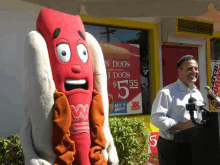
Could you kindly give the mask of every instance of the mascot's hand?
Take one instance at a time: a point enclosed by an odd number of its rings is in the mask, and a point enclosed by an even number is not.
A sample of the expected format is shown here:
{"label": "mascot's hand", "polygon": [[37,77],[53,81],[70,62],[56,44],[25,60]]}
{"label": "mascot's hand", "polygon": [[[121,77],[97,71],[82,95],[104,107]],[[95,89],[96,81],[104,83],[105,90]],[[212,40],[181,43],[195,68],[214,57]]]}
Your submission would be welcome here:
{"label": "mascot's hand", "polygon": [[52,164],[42,159],[38,158],[39,159],[33,159],[28,162],[27,165],[30,165],[28,164],[33,165],[33,164],[36,165],[50,165]]}
{"label": "mascot's hand", "polygon": [[110,141],[109,142],[107,149],[108,154],[109,158],[108,162],[113,165],[118,165],[119,163],[118,155],[117,154],[116,147],[114,145],[113,139]]}
{"label": "mascot's hand", "polygon": [[113,165],[118,165],[119,163],[119,161],[116,148],[114,144],[113,138],[110,132],[110,130],[109,128],[107,132],[107,129],[106,129],[104,130],[103,130],[106,140],[106,147],[102,152],[103,156],[104,156],[108,163],[108,164]]}

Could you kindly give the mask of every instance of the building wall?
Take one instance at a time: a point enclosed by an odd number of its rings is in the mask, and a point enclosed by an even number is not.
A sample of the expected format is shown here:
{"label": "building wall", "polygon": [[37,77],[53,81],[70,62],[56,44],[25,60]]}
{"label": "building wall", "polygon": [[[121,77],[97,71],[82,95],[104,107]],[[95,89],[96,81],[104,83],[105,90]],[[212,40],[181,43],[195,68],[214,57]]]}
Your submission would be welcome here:
{"label": "building wall", "polygon": [[14,133],[19,133],[23,123],[25,116],[23,109],[23,92],[22,94],[23,85],[24,55],[24,45],[25,37],[30,31],[35,29],[35,24],[37,16],[41,8],[40,6],[30,4],[25,2],[14,0],[1,0],[0,19],[0,69],[0,130],[0,137],[6,137],[11,135]]}

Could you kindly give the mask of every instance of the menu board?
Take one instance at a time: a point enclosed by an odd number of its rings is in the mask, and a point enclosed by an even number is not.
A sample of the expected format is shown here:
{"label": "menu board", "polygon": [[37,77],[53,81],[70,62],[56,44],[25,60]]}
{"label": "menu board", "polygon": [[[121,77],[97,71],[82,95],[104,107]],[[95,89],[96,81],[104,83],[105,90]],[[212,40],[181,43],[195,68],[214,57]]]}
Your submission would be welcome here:
{"label": "menu board", "polygon": [[108,83],[109,110],[110,115],[121,115],[134,114],[138,114],[142,113],[142,101],[141,97],[140,74],[140,64],[139,45],[119,43],[105,43],[101,42],[100,45],[102,49],[104,56],[107,73]]}

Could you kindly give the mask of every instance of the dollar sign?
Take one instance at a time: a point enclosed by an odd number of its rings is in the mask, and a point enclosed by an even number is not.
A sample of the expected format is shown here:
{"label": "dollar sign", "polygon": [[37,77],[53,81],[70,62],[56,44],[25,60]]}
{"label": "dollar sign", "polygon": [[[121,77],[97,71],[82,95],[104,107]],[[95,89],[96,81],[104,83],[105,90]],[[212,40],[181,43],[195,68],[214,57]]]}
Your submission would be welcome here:
{"label": "dollar sign", "polygon": [[114,89],[117,85],[116,81],[113,81],[113,83]]}

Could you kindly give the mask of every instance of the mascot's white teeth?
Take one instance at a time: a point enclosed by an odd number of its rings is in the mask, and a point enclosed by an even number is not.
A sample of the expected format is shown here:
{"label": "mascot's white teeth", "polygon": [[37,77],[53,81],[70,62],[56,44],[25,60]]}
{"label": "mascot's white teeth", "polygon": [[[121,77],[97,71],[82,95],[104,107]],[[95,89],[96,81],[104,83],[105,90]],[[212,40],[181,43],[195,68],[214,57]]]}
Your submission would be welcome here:
{"label": "mascot's white teeth", "polygon": [[66,80],[66,84],[75,85],[79,85],[86,84],[86,80],[84,79],[80,79],[82,80]]}
{"label": "mascot's white teeth", "polygon": [[83,89],[88,90],[88,84],[86,80],[87,79],[82,79],[74,80],[68,79],[66,80],[64,86],[65,84],[65,89],[66,91],[70,91],[76,89]]}

